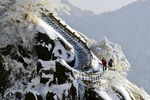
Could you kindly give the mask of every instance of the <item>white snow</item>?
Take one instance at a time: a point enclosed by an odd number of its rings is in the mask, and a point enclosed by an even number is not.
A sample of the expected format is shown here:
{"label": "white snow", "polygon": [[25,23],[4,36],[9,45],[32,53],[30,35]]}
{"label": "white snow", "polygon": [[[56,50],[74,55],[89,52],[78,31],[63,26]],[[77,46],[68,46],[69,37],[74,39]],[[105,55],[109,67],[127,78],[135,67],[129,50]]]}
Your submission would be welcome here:
{"label": "white snow", "polygon": [[125,74],[125,70],[126,72],[130,67],[130,65],[123,52],[122,51],[121,47],[117,44],[116,44],[109,42],[107,38],[105,38],[102,42],[98,43],[95,43],[91,44],[91,48],[92,50],[100,60],[101,59],[104,58],[102,57],[106,58],[107,63],[110,59],[113,59],[113,66],[115,69],[117,71],[123,74]]}
{"label": "white snow", "polygon": [[[44,61],[40,59],[37,61],[41,63],[43,68],[41,68],[40,72],[41,74],[34,76],[33,77],[30,82],[27,83],[27,85],[23,85],[24,80],[25,81],[29,81],[26,79],[22,79],[20,83],[20,81],[15,81],[14,86],[13,86],[7,90],[6,95],[11,91],[14,93],[16,91],[21,91],[25,93],[27,92],[31,92],[35,95],[36,99],[37,100],[36,94],[37,95],[41,95],[44,99],[45,100],[46,99],[45,94],[46,96],[47,92],[52,92],[57,94],[59,98],[62,98],[62,94],[68,95],[68,91],[70,88],[72,83],[66,83],[59,85],[57,84],[58,80],[56,77],[56,84],[49,86],[49,83],[53,80],[54,76],[53,74],[48,74],[42,73],[42,70],[49,70],[56,71],[55,66],[56,68],[55,61],[59,61],[62,65],[72,71],[75,78],[69,74],[69,78],[74,81],[73,82],[78,90],[79,91],[83,93],[85,91],[80,91],[85,88],[84,86],[86,85],[83,80],[90,80],[93,84],[94,89],[99,95],[100,96],[106,100],[119,100],[117,97],[117,93],[116,91],[120,92],[126,100],[132,100],[131,97],[133,97],[135,93],[132,93],[134,89],[138,90],[137,94],[148,100],[150,99],[149,95],[141,89],[138,88],[134,85],[126,80],[126,78],[122,73],[126,71],[130,66],[122,51],[120,46],[116,44],[109,42],[106,38],[103,42],[91,45],[92,50],[93,50],[96,55],[92,54],[93,60],[91,64],[91,68],[89,71],[85,72],[79,71],[69,66],[66,62],[72,61],[74,58],[76,54],[74,51],[73,46],[60,34],[56,30],[39,18],[37,20],[38,22],[35,29],[40,32],[44,34],[46,34],[54,41],[56,45],[53,50],[54,56],[58,57],[60,58],[54,61],[50,60],[51,61]],[[24,69],[21,71],[30,72],[27,74],[35,74],[33,73],[32,73],[37,66],[33,66],[33,69],[34,70],[28,70],[32,68],[32,67],[28,69],[26,71],[22,63],[15,61],[17,60],[12,60],[13,64],[11,66],[15,67],[11,70],[15,71],[11,74],[10,78],[13,80],[14,75],[18,74],[20,69]],[[116,71],[108,70],[104,72],[102,70],[101,62],[99,59],[103,58],[101,57],[106,57],[108,62],[108,60],[113,57],[115,70]],[[68,46],[73,49],[69,51],[68,51],[63,47],[59,41],[57,41],[58,37]],[[83,42],[88,42],[87,38],[83,35],[80,33],[78,33],[76,31],[75,35],[80,38]],[[51,79],[45,84],[40,83],[40,79],[41,77]],[[92,72],[95,71],[99,71],[96,73],[92,73],[93,76],[91,80],[88,72]],[[43,47],[45,46],[50,50],[52,46],[50,45],[45,45],[45,43],[42,43]],[[22,58],[28,63],[35,63],[33,60],[33,62],[26,58]],[[11,59],[5,59],[8,66]],[[63,51],[61,55],[58,51],[59,49]],[[66,53],[70,53],[70,57],[68,58]],[[81,87],[82,85],[81,89],[77,87],[80,83]],[[99,82],[100,85],[93,83],[95,82]],[[68,26],[67,26],[70,30],[75,31]],[[25,35],[21,35],[22,38],[23,37]],[[97,54],[98,58],[96,56]],[[54,97],[57,98],[57,96]],[[22,77],[25,78],[27,77]]]}
{"label": "white snow", "polygon": [[92,53],[93,58],[91,67],[92,67],[94,71],[102,71],[102,65],[100,64],[102,64],[100,60],[93,54]]}
{"label": "white snow", "polygon": [[40,32],[46,34],[52,39],[54,40],[58,38],[56,37],[58,37],[63,40],[66,44],[67,45],[71,48],[73,48],[71,44],[66,41],[67,40],[63,38],[55,29],[50,26],[45,22],[41,19],[39,17],[38,20],[38,24],[37,24],[35,29]]}
{"label": "white snow", "polygon": [[70,25],[70,26],[83,33],[87,36],[98,41],[104,40],[103,39],[103,37],[107,36],[109,40],[117,43],[120,44],[123,49],[123,50],[131,65],[131,69],[128,73],[128,79],[135,83],[139,86],[142,87],[150,94],[150,85],[149,87],[150,80],[149,76],[150,76],[149,72],[150,72],[149,62],[150,56],[150,38],[149,40],[150,34],[150,19],[149,21],[150,15],[150,10],[149,12],[150,6],[150,0],[137,0],[137,1],[118,10],[113,12],[109,12],[98,15],[95,15],[90,12],[86,11],[80,10],[74,6],[73,6],[69,4],[73,10],[71,10],[70,15],[70,16],[65,15],[61,17]]}
{"label": "white snow", "polygon": [[124,96],[125,100],[132,100],[127,91],[123,86],[116,86],[116,89]]}
{"label": "white snow", "polygon": [[55,62],[53,61],[44,61],[40,59],[38,61],[41,63],[44,68],[42,69],[47,70],[49,69],[52,68],[55,70],[54,65],[55,67]]}
{"label": "white snow", "polygon": [[75,34],[73,35],[75,35],[79,38],[81,38],[79,39],[88,45],[89,41],[89,39],[83,34],[75,30],[65,23],[66,22],[61,19],[62,18],[57,18],[57,16],[54,17],[58,20],[60,20],[60,24],[61,23],[64,25],[66,25],[66,29],[67,28],[73,32],[75,32]]}
{"label": "white snow", "polygon": [[110,96],[104,91],[102,90],[98,91],[100,90],[96,90],[97,93],[102,97],[103,97],[104,100],[114,100],[110,98]]}
{"label": "white snow", "polygon": [[36,30],[42,33],[46,33],[50,38],[54,40],[55,39],[57,38],[57,35],[55,34],[56,32],[53,28],[46,24],[42,19],[38,19],[38,24],[36,26]]}
{"label": "white snow", "polygon": [[[56,92],[61,99],[62,97],[63,91],[66,90],[67,90],[70,89],[71,85],[72,84],[67,83],[66,84],[58,85],[53,85],[51,88],[51,89],[55,94]],[[68,91],[66,91],[66,92],[67,92]]]}
{"label": "white snow", "polygon": [[[67,62],[70,62],[74,59],[75,55],[74,51],[72,50],[69,51],[65,50],[65,48],[61,45],[59,41],[57,41],[55,42],[56,46],[54,48],[53,52],[56,57],[59,57],[63,59]],[[62,52],[62,54],[61,54],[57,51],[61,50]],[[68,58],[68,53],[70,55]]]}
{"label": "white snow", "polygon": [[47,75],[44,73],[42,73],[42,77],[44,78],[48,78],[52,80],[51,81],[53,80],[53,75],[49,75],[51,74]]}

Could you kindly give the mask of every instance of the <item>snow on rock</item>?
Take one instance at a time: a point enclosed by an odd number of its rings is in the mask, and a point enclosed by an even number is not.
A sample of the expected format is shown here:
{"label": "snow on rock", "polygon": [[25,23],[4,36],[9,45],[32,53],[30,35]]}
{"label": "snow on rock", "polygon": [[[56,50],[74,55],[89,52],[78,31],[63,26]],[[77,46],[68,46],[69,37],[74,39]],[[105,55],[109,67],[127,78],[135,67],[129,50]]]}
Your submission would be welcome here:
{"label": "snow on rock", "polygon": [[123,52],[122,51],[121,47],[117,44],[115,44],[111,42],[109,42],[107,38],[104,38],[104,41],[103,41],[99,43],[92,42],[94,43],[90,45],[92,46],[90,47],[91,49],[99,59],[102,59],[103,57],[106,58],[107,62],[111,59],[113,59],[113,68],[116,68],[114,69],[120,72],[120,73],[125,74],[124,71],[128,70],[130,67],[130,65]]}
{"label": "snow on rock", "polygon": [[73,48],[72,45],[67,42],[66,39],[65,39],[55,30],[51,27],[45,22],[41,19],[39,17],[38,20],[38,24],[36,26],[36,30],[42,33],[46,33],[50,38],[54,40],[55,39],[58,37],[62,39],[66,44],[72,48]]}
{"label": "snow on rock", "polygon": [[[65,40],[67,39],[65,39],[55,30],[43,21],[44,20],[38,19],[38,24],[37,24],[35,29],[41,33],[37,33],[41,35],[39,36],[37,36],[38,44],[42,46],[39,47],[43,46],[42,47],[48,48],[48,49],[50,52],[49,56],[51,57],[48,57],[54,60],[59,59],[60,59],[60,58],[65,60],[66,62],[70,62],[74,60],[75,59],[75,55],[74,50],[72,45]],[[49,41],[51,44],[44,42],[48,40],[47,39],[51,40]],[[41,36],[45,38],[42,38],[45,40],[40,39]],[[43,51],[38,51],[41,52]],[[45,55],[47,55],[46,53]]]}
{"label": "snow on rock", "polygon": [[139,88],[135,85],[127,80],[125,77],[126,76],[123,76],[119,73],[115,71],[105,71],[103,75],[104,79],[99,79],[102,81],[100,87],[97,87],[93,90],[100,95],[101,95],[101,97],[107,100],[123,100],[121,99],[128,100],[149,100],[150,98],[150,97],[144,90]]}
{"label": "snow on rock", "polygon": [[[54,100],[61,99],[77,99],[82,100],[83,98],[90,99],[114,100],[118,100],[125,99],[130,100],[139,98],[142,100],[149,100],[149,95],[145,92],[126,80],[125,76],[123,76],[120,70],[117,69],[121,68],[128,65],[127,61],[120,48],[116,45],[107,41],[102,42],[101,46],[95,46],[100,49],[101,49],[103,53],[102,57],[108,56],[106,57],[109,58],[114,57],[115,62],[114,67],[116,67],[116,70],[108,70],[104,72],[101,70],[102,66],[100,66],[101,62],[93,53],[93,63],[91,64],[95,70],[91,70],[90,73],[93,71],[97,71],[99,73],[93,73],[93,76],[86,72],[86,73],[77,70],[72,67],[67,63],[74,60],[75,54],[73,47],[61,36],[57,35],[58,33],[53,29],[49,26],[45,26],[50,28],[52,30],[47,31],[47,28],[45,29],[43,28],[44,31],[40,31],[43,26],[42,23],[39,28],[35,27],[37,32],[34,37],[35,43],[30,45],[30,50],[27,45],[22,47],[22,43],[11,44],[5,47],[0,48],[0,63],[1,67],[0,71],[2,72],[0,78],[4,80],[4,82],[0,82],[0,86],[3,87],[0,91],[2,95],[1,99],[9,99],[13,100],[18,99],[23,99],[27,100],[32,99],[39,100],[39,99],[43,100],[56,99]],[[123,60],[125,64],[121,66],[116,64]],[[71,47],[72,49],[70,51],[66,50],[66,47]],[[66,53],[70,53],[70,58],[66,57]],[[6,77],[1,77],[3,73]],[[98,82],[98,85],[93,82]],[[60,54],[59,48],[62,52]],[[94,49],[92,49],[95,54]],[[134,90],[135,88],[138,92]],[[93,79],[90,78],[93,77]]]}
{"label": "snow on rock", "polygon": [[54,56],[59,57],[63,59],[67,62],[71,62],[75,57],[74,52],[70,51],[66,51],[64,47],[59,43],[61,42],[56,41],[56,45],[53,51],[54,55]]}
{"label": "snow on rock", "polygon": [[[142,89],[139,88],[135,85],[128,81],[124,75],[125,72],[130,66],[122,51],[120,46],[116,44],[110,42],[106,39],[100,43],[95,43],[91,44],[91,49],[94,53],[90,52],[90,48],[84,46],[79,50],[75,51],[73,46],[55,29],[50,25],[49,25],[37,16],[33,16],[32,20],[32,21],[27,22],[25,18],[24,21],[18,19],[17,21],[11,20],[7,21],[3,19],[2,24],[0,24],[1,29],[0,36],[0,99],[3,100],[59,100],[63,99],[76,100],[123,100],[150,100],[150,96]],[[90,67],[89,71],[79,70],[73,68],[79,62],[75,61],[82,50],[84,51],[89,48],[89,51],[86,53],[91,53],[92,59],[89,63]],[[111,58],[114,60],[113,67],[115,69],[110,69],[102,72],[101,58],[104,57],[108,60],[107,61]],[[77,36],[80,37],[81,41],[87,41],[88,38],[80,33],[76,33]],[[17,14],[21,17],[22,14]],[[31,25],[33,27],[26,27]],[[68,28],[72,31],[74,29]],[[77,46],[81,43],[79,42],[76,46]],[[80,65],[76,67],[81,67]],[[33,14],[29,14],[30,16]],[[37,19],[33,20],[33,18]],[[14,4],[11,5],[14,6]]]}
{"label": "snow on rock", "polygon": [[92,55],[93,57],[91,65],[91,70],[96,71],[102,71],[102,64],[101,66],[102,63],[94,54]]}
{"label": "snow on rock", "polygon": [[106,58],[107,62],[112,58],[114,62],[113,63],[113,70],[112,68],[105,71],[102,76],[104,77],[102,78],[100,78],[100,83],[101,81],[100,87],[95,88],[95,91],[101,95],[103,95],[104,99],[109,100],[118,100],[122,99],[129,100],[149,100],[150,98],[146,92],[139,88],[137,88],[137,86],[132,83],[128,81],[124,75],[126,75],[126,71],[130,68],[130,64],[129,63],[125,57],[122,51],[120,46],[117,44],[112,43],[107,40],[107,38],[105,38],[103,42],[97,43],[93,42],[90,47],[92,51],[96,54],[99,59]]}

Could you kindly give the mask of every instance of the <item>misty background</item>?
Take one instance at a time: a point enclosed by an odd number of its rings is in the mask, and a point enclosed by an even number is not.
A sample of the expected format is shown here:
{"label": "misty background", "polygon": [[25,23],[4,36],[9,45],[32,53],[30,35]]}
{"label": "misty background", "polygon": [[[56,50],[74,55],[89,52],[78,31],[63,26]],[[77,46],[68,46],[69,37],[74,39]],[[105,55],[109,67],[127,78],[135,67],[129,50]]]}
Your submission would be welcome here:
{"label": "misty background", "polygon": [[71,7],[70,15],[62,14],[60,15],[62,19],[73,28],[83,33],[88,37],[97,41],[101,41],[103,40],[105,36],[112,42],[119,44],[122,48],[124,53],[128,60],[131,65],[127,78],[134,83],[140,87],[143,88],[150,94],[150,63],[149,65],[150,59],[150,0],[144,1],[137,1],[123,7],[122,8],[115,11],[108,12],[99,14],[95,14],[94,12],[88,10],[84,10],[77,7],[68,2],[64,1],[66,3]]}

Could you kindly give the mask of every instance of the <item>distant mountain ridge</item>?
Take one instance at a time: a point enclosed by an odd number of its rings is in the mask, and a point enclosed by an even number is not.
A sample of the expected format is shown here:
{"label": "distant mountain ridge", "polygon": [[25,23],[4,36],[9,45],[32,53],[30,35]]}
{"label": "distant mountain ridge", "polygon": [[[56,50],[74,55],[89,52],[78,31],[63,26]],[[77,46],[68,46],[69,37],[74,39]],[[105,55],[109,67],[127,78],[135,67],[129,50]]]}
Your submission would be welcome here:
{"label": "distant mountain ridge", "polygon": [[[90,12],[81,10],[71,5],[70,4],[71,8],[70,16],[67,15],[63,15],[62,18],[71,26],[75,29],[78,30],[88,36],[88,37],[96,39],[98,41],[102,40],[105,36],[107,36],[109,40],[119,43],[122,46],[125,53],[131,65],[131,69],[128,73],[128,78],[150,93],[150,89],[149,85],[150,81],[149,77],[150,67],[149,69],[150,50],[150,46],[149,48],[150,42],[150,38],[149,40],[150,34],[150,19],[149,21],[150,15],[150,1],[148,0],[146,1],[138,1],[128,5],[119,10],[113,12],[109,12],[98,15],[95,15]],[[80,16],[78,15],[77,17],[76,13],[77,12],[80,12]],[[75,9],[77,9],[77,11],[75,12]]]}

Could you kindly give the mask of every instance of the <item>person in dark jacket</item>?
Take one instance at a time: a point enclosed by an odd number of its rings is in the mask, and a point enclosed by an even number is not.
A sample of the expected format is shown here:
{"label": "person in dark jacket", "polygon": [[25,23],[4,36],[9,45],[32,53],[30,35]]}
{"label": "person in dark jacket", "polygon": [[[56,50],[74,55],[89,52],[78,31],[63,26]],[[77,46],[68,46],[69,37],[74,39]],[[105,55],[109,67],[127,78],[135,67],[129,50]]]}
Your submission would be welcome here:
{"label": "person in dark jacket", "polygon": [[105,58],[104,58],[100,61],[102,61],[103,69],[103,71],[107,70],[107,65],[106,67],[107,63]]}
{"label": "person in dark jacket", "polygon": [[110,59],[108,63],[109,67],[113,67],[112,62],[113,64],[113,59]]}

